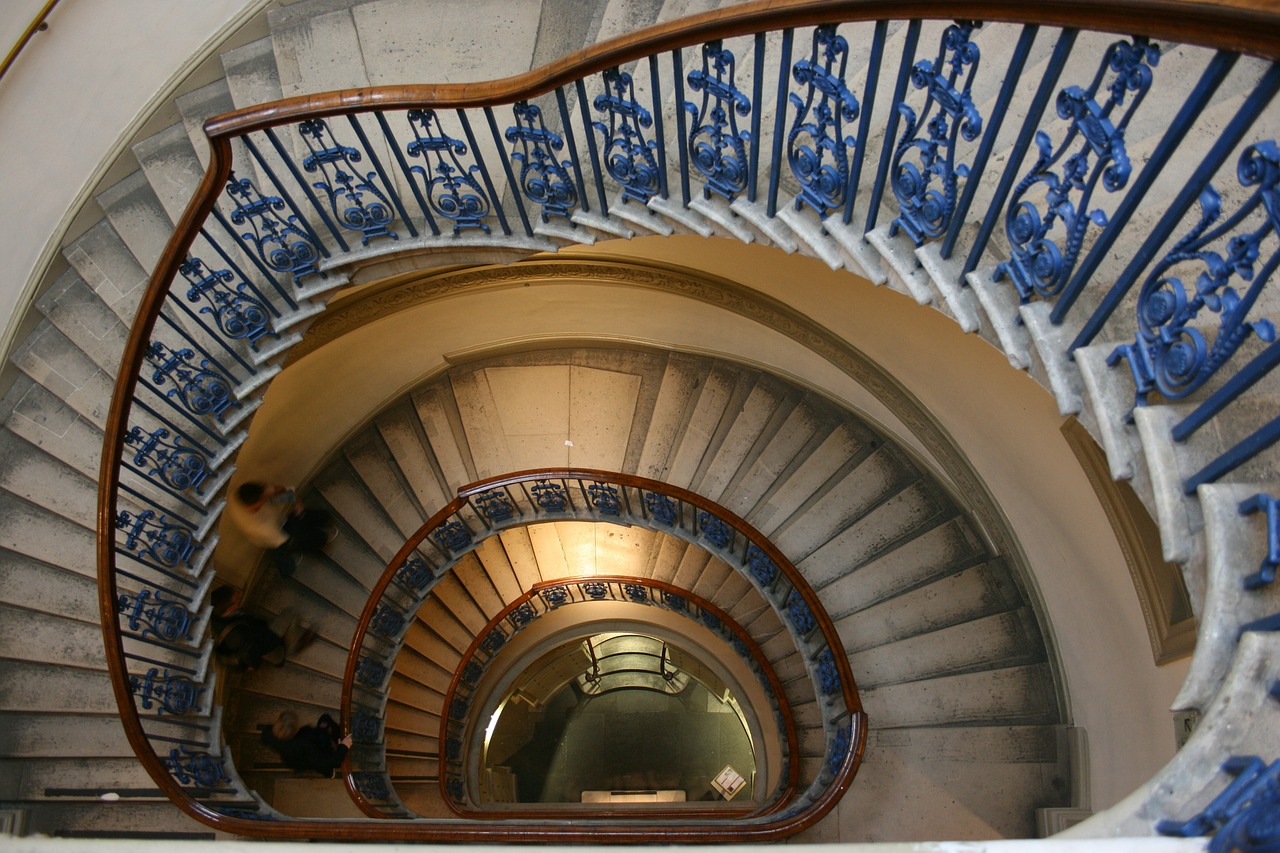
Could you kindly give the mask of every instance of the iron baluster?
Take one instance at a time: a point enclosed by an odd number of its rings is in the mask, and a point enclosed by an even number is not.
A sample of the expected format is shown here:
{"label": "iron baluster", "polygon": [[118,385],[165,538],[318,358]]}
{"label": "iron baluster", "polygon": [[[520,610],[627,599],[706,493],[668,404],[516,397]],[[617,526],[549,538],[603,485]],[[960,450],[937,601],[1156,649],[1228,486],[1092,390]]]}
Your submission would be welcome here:
{"label": "iron baluster", "polygon": [[192,615],[186,606],[175,600],[167,599],[160,589],[144,589],[136,593],[124,593],[117,596],[117,612],[124,615],[128,629],[139,633],[139,638],[155,637],[167,643],[191,639]]}
{"label": "iron baluster", "polygon": [[350,773],[351,781],[362,797],[370,801],[386,801],[391,799],[391,792],[385,774],[380,772],[370,771],[359,771]]}
{"label": "iron baluster", "polygon": [[[589,117],[590,113],[584,79],[579,79],[574,83],[578,102],[578,113],[583,124],[583,131],[586,137],[594,181],[601,215],[607,215],[608,207],[599,150],[594,132],[594,126]],[[584,196],[584,209],[588,208]]]}
{"label": "iron baluster", "polygon": [[136,469],[166,485],[177,492],[193,492],[201,495],[204,483],[210,474],[207,456],[202,450],[184,443],[180,435],[172,435],[169,430],[162,427],[148,432],[135,425],[125,437],[125,444],[135,450],[132,462]]}
{"label": "iron baluster", "polygon": [[369,628],[370,632],[385,639],[395,638],[407,623],[404,614],[389,604],[384,602],[379,605],[369,622]]}
{"label": "iron baluster", "polygon": [[464,549],[472,543],[473,539],[471,532],[462,521],[454,519],[442,523],[431,535],[432,540],[444,550],[449,553],[457,553]]}
{"label": "iron baluster", "polygon": [[[363,127],[355,114],[348,114],[347,119],[352,129],[367,155],[385,190],[387,196],[395,208],[406,228],[413,237],[419,236],[417,229],[408,214],[389,174],[382,164]],[[378,112],[374,114],[380,126],[389,131],[382,113]],[[390,149],[399,155],[393,140]]]}
{"label": "iron baluster", "polygon": [[726,522],[705,511],[699,511],[698,518],[702,536],[714,547],[722,549],[727,547],[732,540],[732,530]]}
{"label": "iron baluster", "polygon": [[[1138,297],[1136,342],[1118,347],[1108,358],[1109,366],[1127,358],[1137,386],[1135,405],[1145,405],[1150,392],[1157,391],[1166,399],[1182,399],[1204,385],[1232,356],[1251,334],[1268,343],[1276,338],[1275,324],[1264,318],[1248,319],[1251,310],[1280,261],[1280,250],[1274,250],[1256,271],[1263,240],[1275,233],[1280,223],[1280,149],[1270,140],[1245,149],[1237,169],[1241,185],[1255,187],[1254,193],[1233,215],[1220,222],[1221,198],[1211,184],[1200,196],[1202,214],[1197,224],[1177,242],[1148,276]],[[1191,293],[1173,269],[1191,261],[1202,267]],[[1218,327],[1212,343],[1206,340],[1202,315],[1208,312],[1218,315]],[[1266,213],[1254,230],[1242,230],[1241,225],[1260,205]],[[1235,276],[1251,284],[1242,296],[1230,283]],[[1225,255],[1209,247],[1227,237]]]}
{"label": "iron baluster", "polygon": [[351,732],[353,740],[367,744],[375,744],[380,741],[382,730],[382,720],[375,714],[363,709],[358,709],[353,714],[351,720]]}
{"label": "iron baluster", "polygon": [[830,648],[823,648],[819,653],[816,660],[817,665],[816,672],[819,689],[824,696],[830,697],[840,692],[842,688],[842,682]]}
{"label": "iron baluster", "polygon": [[861,111],[854,155],[849,172],[849,178],[845,193],[845,202],[842,220],[847,225],[851,223],[867,147],[867,141],[871,131],[871,123],[887,34],[888,21],[876,21],[863,94],[863,107]]}
{"label": "iron baluster", "polygon": [[230,783],[231,779],[226,773],[219,758],[206,752],[190,750],[184,747],[175,747],[162,761],[168,770],[180,784],[208,788]]}
{"label": "iron baluster", "polygon": [[719,40],[702,45],[702,69],[688,72],[689,90],[702,93],[701,105],[684,101],[684,109],[692,118],[686,146],[690,160],[704,178],[703,195],[709,200],[714,193],[730,202],[747,188],[748,164],[748,149],[753,139],[749,131],[739,129],[737,120],[751,115],[751,101],[735,86],[736,58]]}
{"label": "iron baluster", "polygon": [[138,698],[142,708],[147,711],[155,708],[158,714],[168,714],[176,716],[184,716],[196,709],[206,688],[198,685],[188,676],[172,674],[167,668],[162,671],[157,667],[152,667],[143,675],[131,675],[129,679],[130,689]]}
{"label": "iron baluster", "polygon": [[659,107],[653,112],[654,130],[654,140],[657,163],[663,164],[663,168],[656,169],[658,184],[658,192],[664,199],[669,198],[668,177],[666,165],[667,161],[664,118],[663,111],[660,106],[663,102],[663,94],[661,88],[661,79],[659,73],[659,59],[657,53],[649,56],[648,61],[650,72],[650,90],[651,102]]}
{"label": "iron baluster", "polygon": [[563,87],[555,89],[558,113],[560,118],[561,127],[565,129],[564,137],[568,147],[569,155],[569,160],[565,161],[573,170],[574,181],[577,191],[577,199],[581,204],[584,212],[589,212],[590,208],[577,149],[577,145],[568,114],[568,106]]}
{"label": "iron baluster", "polygon": [[[506,218],[506,213],[500,201],[489,170],[473,132],[466,112],[459,108],[456,113],[476,162],[479,173],[487,190],[487,197],[493,200],[492,208],[504,235],[510,236],[512,232]],[[496,124],[492,120],[491,111],[487,107],[485,111],[493,133],[494,144],[505,164],[505,153],[496,129]],[[526,231],[530,229],[524,216],[523,207],[519,206],[520,214],[525,220]],[[508,168],[507,172],[509,180],[514,181]]]}
{"label": "iron baluster", "polygon": [[[202,227],[199,233],[214,250],[237,279],[246,283],[258,301],[263,304],[271,315],[277,318],[281,316],[280,311],[245,274],[220,243],[214,239],[207,229]],[[261,263],[255,256],[249,255],[249,259],[254,262],[261,273],[270,283],[276,292],[291,311],[297,309],[297,303]],[[216,208],[211,213],[235,241],[236,235]]]}
{"label": "iron baluster", "polygon": [[675,524],[679,515],[676,503],[668,496],[656,492],[648,491],[643,493],[643,504],[653,519],[669,527]]}
{"label": "iron baluster", "polygon": [[815,29],[810,57],[795,63],[791,73],[795,81],[804,89],[803,97],[795,92],[789,93],[788,100],[797,113],[787,138],[787,157],[792,172],[802,187],[795,201],[796,211],[807,205],[824,218],[834,209],[843,206],[849,175],[849,150],[857,145],[853,134],[845,135],[845,125],[856,121],[861,107],[844,82],[849,49],[845,38],[837,34],[835,25],[822,25]]}
{"label": "iron baluster", "polygon": [[[294,180],[297,186],[301,188],[318,216],[343,253],[349,252],[350,248],[316,196],[272,127],[267,127],[263,131]],[[246,145],[272,183],[279,191],[291,209],[299,213],[302,226],[306,229],[316,243],[320,251],[326,257],[330,256],[307,217],[302,217],[298,207],[294,202],[270,165],[253,144],[247,133],[243,138]]]}
{"label": "iron baluster", "polygon": [[578,201],[578,193],[568,172],[572,164],[570,160],[558,161],[555,154],[564,148],[563,136],[547,130],[540,107],[521,100],[512,107],[516,124],[504,131],[508,143],[519,144],[520,150],[513,150],[511,157],[520,165],[519,186],[527,198],[541,206],[541,220],[546,223],[552,215],[570,219]]}
{"label": "iron baluster", "polygon": [[[356,166],[364,157],[359,150],[339,143],[326,123],[320,118],[299,123],[298,132],[310,152],[301,163],[306,172],[322,176],[323,180],[312,181],[311,186],[324,192],[333,215],[343,227],[361,233],[361,246],[367,246],[372,239],[384,236],[398,241],[398,235],[387,226],[395,220],[387,198],[375,183],[376,171],[361,173]],[[366,200],[366,194],[373,198]]]}
{"label": "iron baluster", "polygon": [[277,196],[262,196],[252,182],[247,178],[237,180],[233,174],[226,187],[226,194],[237,205],[229,217],[233,225],[248,226],[253,230],[240,232],[239,237],[253,245],[259,259],[268,267],[278,272],[291,274],[296,285],[304,276],[320,274],[317,265],[320,255],[318,245],[310,235],[298,226],[299,217],[290,211],[284,218],[277,212],[286,210],[284,200]]}
{"label": "iron baluster", "polygon": [[[199,416],[212,415],[220,422],[227,409],[233,405],[240,406],[231,396],[232,383],[228,378],[210,366],[208,359],[202,359],[198,367],[190,363],[195,354],[191,349],[170,350],[161,342],[153,341],[146,350],[146,358],[153,368],[151,380],[157,391],[170,400],[178,400],[189,413]],[[175,387],[164,390],[159,389],[171,382]]]}
{"label": "iron baluster", "polygon": [[623,203],[633,199],[645,204],[661,190],[658,162],[655,155],[657,142],[644,139],[644,129],[654,126],[652,114],[635,100],[633,79],[631,74],[614,67],[601,72],[605,91],[593,100],[595,110],[606,115],[609,121],[593,121],[592,126],[603,138],[604,166],[608,174],[622,186]]}
{"label": "iron baluster", "polygon": [[205,299],[209,304],[199,309],[199,313],[211,315],[217,328],[226,338],[246,341],[255,351],[262,336],[275,333],[270,326],[271,314],[258,295],[251,292],[248,283],[242,280],[233,286],[234,276],[229,268],[210,272],[200,258],[188,256],[178,269],[189,284],[186,295],[187,302],[197,303]]}
{"label": "iron baluster", "polygon": [[[691,200],[690,179],[689,148],[685,141],[689,139],[689,134],[686,110],[675,109],[678,169],[680,180],[681,204],[687,208]],[[675,104],[684,104],[687,110],[689,105],[685,100],[685,80],[682,48],[677,47],[671,51],[674,94]]]}
{"label": "iron baluster", "polygon": [[1238,510],[1243,515],[1261,511],[1265,516],[1267,532],[1267,554],[1262,560],[1258,571],[1243,580],[1244,589],[1256,590],[1275,582],[1277,575],[1277,568],[1280,564],[1280,502],[1266,493],[1258,493],[1240,504]]}
{"label": "iron baluster", "polygon": [[184,524],[175,522],[151,509],[134,513],[121,510],[116,518],[116,528],[125,533],[124,552],[136,558],[150,557],[163,567],[174,568],[181,564],[191,568],[190,559],[199,547],[193,529]]}
{"label": "iron baluster", "polygon": [[476,494],[471,500],[487,523],[491,527],[501,522],[510,520],[517,515],[517,510],[511,498],[504,489],[498,488]]}
{"label": "iron baluster", "polygon": [[593,508],[602,514],[616,516],[621,513],[621,503],[618,489],[610,485],[599,483],[593,483],[585,487]]}
{"label": "iron baluster", "polygon": [[[401,147],[390,126],[383,112],[376,112],[375,116],[402,173],[405,177],[423,215],[426,223],[433,236],[440,236],[440,231],[431,212],[429,205],[412,174]],[[418,236],[407,213],[400,207],[402,217],[413,235]]]}
{"label": "iron baluster", "polygon": [[769,177],[768,196],[766,210],[770,218],[776,215],[779,190],[782,173],[781,169],[784,145],[787,135],[785,131],[789,84],[788,83],[795,30],[789,28],[783,31],[780,48],[781,52],[775,101],[775,113]]}
{"label": "iron baluster", "polygon": [[431,566],[421,557],[414,556],[407,559],[396,574],[397,581],[407,589],[417,592],[422,592],[433,578],[433,572]]}
{"label": "iron baluster", "polygon": [[[1140,36],[1130,41],[1117,41],[1108,48],[1088,89],[1070,85],[1058,93],[1057,114],[1070,123],[1065,136],[1056,149],[1047,132],[1036,132],[1038,159],[1014,191],[1006,215],[1006,229],[1012,258],[996,267],[995,280],[1010,279],[1023,303],[1037,296],[1050,300],[1062,291],[1074,270],[1089,225],[1106,226],[1108,216],[1099,208],[1091,208],[1093,194],[1100,181],[1106,192],[1114,193],[1126,187],[1132,168],[1123,139],[1127,124],[1149,90],[1160,54],[1159,48]],[[1044,189],[1043,212],[1025,196],[1034,188]],[[1105,88],[1105,102],[1097,102],[1109,70],[1112,76]],[[1112,121],[1115,110],[1123,110],[1119,121]]]}
{"label": "iron baluster", "polygon": [[359,659],[355,673],[356,680],[361,684],[367,687],[378,689],[384,684],[388,673],[388,669],[385,662],[366,654]]}
{"label": "iron baluster", "polygon": [[468,153],[467,145],[462,141],[448,136],[444,131],[435,110],[410,110],[407,117],[416,140],[409,143],[405,151],[412,157],[421,158],[425,165],[413,165],[409,170],[423,180],[425,193],[431,209],[438,215],[454,223],[453,233],[456,237],[463,228],[477,228],[488,234],[491,228],[483,221],[489,214],[490,202],[475,175],[481,169],[477,164],[465,165],[461,158]]}
{"label": "iron baluster", "polygon": [[798,590],[793,589],[787,603],[787,609],[792,625],[797,633],[802,636],[808,635],[816,626],[816,620],[808,604]]}
{"label": "iron baluster", "polygon": [[1223,791],[1197,815],[1185,821],[1158,820],[1154,829],[1163,836],[1194,837],[1216,833],[1209,846],[1210,853],[1227,853],[1234,850],[1259,852],[1274,849],[1280,838],[1275,817],[1280,810],[1280,761],[1275,761],[1269,766],[1258,756],[1233,756],[1221,765],[1221,769],[1233,778]]}
{"label": "iron baluster", "polygon": [[568,502],[566,491],[562,485],[543,480],[539,480],[530,489],[535,503],[542,509],[549,512],[562,512],[566,510]]}
{"label": "iron baluster", "polygon": [[[983,120],[972,100],[971,89],[980,65],[980,48],[971,40],[972,33],[981,23],[965,21],[948,26],[943,34],[937,57],[931,62],[925,60],[916,64],[911,75],[912,85],[929,93],[919,118],[904,101],[897,102],[896,109],[907,122],[894,153],[891,187],[899,203],[900,213],[890,225],[890,236],[902,229],[918,248],[927,240],[941,236],[950,225],[957,201],[959,180],[969,176],[969,165],[956,162],[956,149],[959,138],[972,143],[982,132]],[[930,186],[935,176],[941,185],[941,189]],[[956,88],[960,78],[964,79],[963,89]],[[919,165],[909,161],[910,157],[918,158]],[[927,129],[927,138],[919,133]]]}
{"label": "iron baluster", "polygon": [[[917,18],[909,21],[893,96],[891,103],[898,104],[904,101],[921,28],[921,23]],[[888,178],[893,148],[889,145],[883,145],[876,177],[869,202],[863,228],[865,234],[873,230],[877,223],[885,184]],[[884,139],[890,140],[896,137],[900,113],[895,109],[890,111]]]}

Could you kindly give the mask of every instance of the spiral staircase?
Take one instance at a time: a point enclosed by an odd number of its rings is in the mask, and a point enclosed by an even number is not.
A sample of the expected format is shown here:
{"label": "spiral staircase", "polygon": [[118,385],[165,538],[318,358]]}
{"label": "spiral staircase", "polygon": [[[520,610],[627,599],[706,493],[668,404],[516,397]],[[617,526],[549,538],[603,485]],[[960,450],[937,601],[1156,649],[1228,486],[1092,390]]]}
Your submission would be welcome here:
{"label": "spiral staircase", "polygon": [[[1053,409],[1084,424],[1158,524],[1164,558],[1179,565],[1200,632],[1176,705],[1204,717],[1189,743],[1132,796],[1072,831],[1081,837],[1152,835],[1157,821],[1188,821],[1236,775],[1243,780],[1280,753],[1276,634],[1242,628],[1278,612],[1268,521],[1276,467],[1265,437],[1276,407],[1267,374],[1187,439],[1171,437],[1181,421],[1270,352],[1264,322],[1255,322],[1226,370],[1190,396],[1134,405],[1134,319],[1149,303],[1107,287],[1139,276],[1200,218],[1189,202],[1212,180],[1228,209],[1250,201],[1246,147],[1280,134],[1265,28],[1221,36],[1242,6],[1222,6],[1207,41],[1243,50],[1241,57],[1192,46],[1191,22],[1140,21],[1130,7],[1091,7],[1099,32],[1041,10],[1040,27],[998,22],[996,10],[931,9],[921,22],[863,20],[857,4],[725,7],[686,27],[684,3],[497,5],[486,61],[461,45],[410,60],[412,45],[448,41],[405,3],[304,1],[267,9],[230,40],[215,80],[193,82],[171,101],[172,124],[138,140],[65,245],[9,362],[17,369],[3,400],[0,535],[5,595],[0,631],[3,803],[16,829],[61,835],[202,838],[215,832],[178,809],[135,751],[139,729],[122,728],[117,696],[134,703],[154,753],[204,756],[220,773],[169,764],[169,772],[219,831],[296,838],[414,837],[413,823],[446,828],[445,840],[476,840],[442,780],[443,724],[463,661],[510,608],[534,587],[605,575],[668,585],[719,607],[760,650],[795,718],[797,780],[786,807],[820,806],[795,840],[848,842],[1036,836],[1036,819],[1087,815],[1088,741],[1108,735],[1079,701],[1106,660],[1070,660],[1069,588],[1049,554],[1062,539],[1108,533],[1095,504],[1051,519],[1054,534],[1019,523],[1055,486],[1020,482],[1065,463],[1032,461],[1020,443],[1063,450]],[[347,712],[360,637],[379,594],[442,510],[471,484],[532,469],[604,470],[689,491],[743,519],[796,568],[837,640],[870,728],[844,765],[815,662],[783,600],[696,538],[599,516],[502,527],[455,556],[402,628],[380,700],[380,735],[354,751],[395,793],[382,799],[348,780],[308,779],[285,769],[258,743],[259,729],[281,710]],[[1015,291],[1018,226],[1001,215],[1036,153],[1032,130],[1061,140],[1069,123],[1045,106],[1058,91],[1101,78],[1115,30],[1152,34],[1159,51],[1127,41],[1156,83],[1105,108],[1135,169],[1128,191],[1092,197],[1106,211],[1079,240],[1079,295]],[[260,188],[292,186],[291,213],[305,209],[304,157],[357,147],[404,206],[342,226],[313,201],[307,241],[320,256],[280,268],[232,233],[246,227],[219,165]],[[550,159],[576,161],[576,209],[560,212],[516,177],[515,144],[504,87],[441,93],[383,89],[382,112],[342,121],[340,105],[373,108],[363,94],[291,107],[328,111],[328,141],[259,105],[333,90],[519,75],[586,47],[582,67],[523,81],[567,145]],[[831,18],[848,41],[840,72],[861,105],[844,116],[858,162],[837,205],[785,161],[782,141],[803,96],[771,131],[789,74],[765,80],[765,58],[823,63],[820,21]],[[471,108],[464,149],[485,155],[485,217],[411,212],[411,169],[389,179],[402,152],[374,133],[415,98]],[[707,193],[678,143],[697,116],[706,33],[721,34],[738,54],[740,93],[749,93],[758,186]],[[226,488],[247,476],[305,484],[303,499],[333,511],[339,535],[288,578],[275,576],[219,517]],[[211,662],[208,592],[219,581],[244,588],[261,613],[300,612],[319,638],[280,667],[230,675]],[[967,166],[915,175],[942,194],[914,193],[889,170],[903,126],[934,103],[908,71],[935,58],[955,69],[986,130],[970,140],[956,112],[950,144]],[[643,150],[622,178],[593,149],[607,128],[568,130],[589,109],[585,87],[616,66],[629,73],[665,141],[647,178]],[[249,280],[270,321],[234,335],[184,293],[205,271],[176,268],[195,253]],[[235,378],[214,414],[164,411],[159,365],[185,344]],[[160,425],[188,437],[206,456],[198,486],[160,488],[128,432]],[[149,510],[183,520],[192,546],[171,563],[135,547],[130,525]],[[197,686],[177,714],[111,684],[157,665]],[[182,599],[179,634],[120,626],[158,576]],[[1202,473],[1244,440],[1250,455],[1227,472]],[[981,52],[982,75],[944,52],[966,42]],[[121,671],[102,654],[106,632],[124,631]],[[1253,322],[1272,314],[1265,290],[1247,307]],[[938,202],[960,206],[934,237]],[[658,70],[678,42],[682,74]],[[977,415],[936,409],[962,395]],[[1218,335],[1207,313],[1194,321],[1210,342]],[[1047,389],[1029,390],[1003,360]],[[144,363],[149,339],[168,347]]]}

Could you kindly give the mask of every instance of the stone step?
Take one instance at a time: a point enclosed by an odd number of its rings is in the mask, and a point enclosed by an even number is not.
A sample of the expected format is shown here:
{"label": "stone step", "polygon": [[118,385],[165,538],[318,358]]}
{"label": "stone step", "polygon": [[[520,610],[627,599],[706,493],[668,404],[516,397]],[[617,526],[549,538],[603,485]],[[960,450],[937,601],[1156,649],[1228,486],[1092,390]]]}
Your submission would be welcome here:
{"label": "stone step", "polygon": [[875,687],[870,689],[860,688],[862,703],[869,717],[877,721],[877,727],[885,729],[943,725],[1038,725],[1051,723],[1056,713],[1056,699],[1045,692],[1045,686],[1050,683],[1044,671],[1048,664],[1030,664]]}
{"label": "stone step", "polygon": [[34,445],[39,447],[87,476],[94,476],[100,464],[102,434],[100,430],[45,388],[21,373],[5,397],[7,416],[3,418],[5,428]]}
{"label": "stone step", "polygon": [[107,219],[102,219],[61,251],[63,256],[91,290],[95,292],[126,326],[130,325],[150,275]]}
{"label": "stone step", "polygon": [[42,314],[109,376],[114,377],[127,336],[127,326],[102,298],[75,270],[67,270],[54,285],[39,297],[36,304]]}
{"label": "stone step", "polygon": [[[63,713],[73,709],[80,714],[116,714],[116,704],[106,671],[100,668],[86,669],[8,659],[0,661],[0,711],[30,714]],[[96,667],[103,666],[100,659]]]}
{"label": "stone step", "polygon": [[0,716],[0,723],[3,727],[0,737],[0,756],[14,759],[73,758],[91,755],[130,758],[134,755],[117,716],[113,713],[96,715],[87,713],[67,712],[34,716],[18,713],[5,713]]}
{"label": "stone step", "polygon": [[101,792],[120,791],[145,791],[144,797],[157,791],[155,783],[134,756],[110,758],[91,752],[88,757],[44,758],[38,762],[0,759],[0,798],[6,801],[19,802],[65,797],[86,800],[96,800]]}
{"label": "stone step", "polygon": [[106,413],[113,387],[112,377],[101,369],[57,328],[47,321],[41,321],[36,328],[14,351],[11,360],[21,371],[101,431],[105,423]]}
{"label": "stone step", "polygon": [[115,803],[42,803],[30,809],[26,829],[29,834],[40,834],[74,838],[110,837],[116,835],[127,838],[144,832],[148,837],[162,837],[175,841],[213,840],[217,835],[214,831],[189,817],[168,801],[151,802],[123,801]]}
{"label": "stone step", "polygon": [[[91,530],[4,492],[0,492],[0,546],[37,560],[55,557],[64,568],[90,578],[95,577],[95,540]],[[56,555],[50,555],[48,542],[59,542]]]}

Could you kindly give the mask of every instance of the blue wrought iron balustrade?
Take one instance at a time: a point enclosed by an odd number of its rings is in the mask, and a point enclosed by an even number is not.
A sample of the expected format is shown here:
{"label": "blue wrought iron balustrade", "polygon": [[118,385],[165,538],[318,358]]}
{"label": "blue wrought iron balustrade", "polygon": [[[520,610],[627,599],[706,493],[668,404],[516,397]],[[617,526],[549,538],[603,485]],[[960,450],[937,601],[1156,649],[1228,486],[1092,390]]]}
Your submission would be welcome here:
{"label": "blue wrought iron balustrade", "polygon": [[[540,583],[507,607],[478,636],[462,658],[447,696],[441,731],[442,755],[441,783],[445,795],[457,809],[470,809],[479,805],[468,789],[468,742],[476,727],[475,701],[486,672],[514,636],[549,613],[568,607],[599,602],[623,602],[653,607],[687,618],[717,634],[738,654],[755,675],[771,705],[777,731],[792,736],[784,740],[786,772],[780,773],[777,789],[764,796],[766,803],[778,800],[797,779],[793,769],[798,756],[790,710],[776,676],[744,630],[721,611],[683,591],[649,579],[596,576],[591,578]],[[377,715],[377,707],[357,705],[352,717]]]}
{"label": "blue wrought iron balustrade", "polygon": [[[128,546],[120,514],[150,510],[207,543],[243,432],[241,428],[295,337],[287,329],[322,310],[324,294],[343,283],[342,265],[361,257],[444,245],[495,245],[544,252],[564,243],[675,228],[795,247],[880,282],[885,268],[867,244],[892,229],[908,258],[936,253],[961,291],[1000,272],[1019,299],[1045,303],[1072,343],[1052,356],[1065,360],[1092,343],[1128,347],[1140,397],[1184,400],[1195,411],[1173,429],[1175,441],[1200,440],[1207,427],[1267,398],[1280,348],[1270,326],[1268,289],[1275,265],[1274,99],[1280,67],[1238,53],[1240,44],[1259,57],[1275,55],[1275,16],[1234,7],[1224,12],[1200,3],[1166,17],[1134,15],[1123,3],[1020,9],[1025,25],[964,22],[965,6],[914,6],[919,19],[858,21],[858,4],[775,4],[719,14],[599,49],[550,73],[498,85],[362,90],[255,108],[210,121],[210,170],[154,273],[132,330],[106,429],[99,564],[104,625],[114,625],[117,574],[126,587],[138,591],[145,583],[190,595],[207,577]],[[748,552],[738,532],[677,502],[676,510],[639,492],[502,485],[510,505],[496,497],[468,502],[391,585],[405,608],[425,595],[436,577],[489,532],[510,524],[585,512],[605,520],[631,514],[737,556],[754,578],[774,575],[768,557]],[[1269,421],[1183,483],[1189,494],[1200,484],[1230,479],[1280,439],[1280,418]],[[1180,43],[1182,52],[1235,26],[1233,39],[1204,51],[1198,74],[1174,74],[1157,46]],[[1191,233],[1184,223],[1211,186],[1223,192],[1225,211],[1242,210],[1229,173],[1235,163],[1253,212],[1209,214]],[[808,624],[784,580],[768,593],[792,629]],[[152,666],[122,657],[112,658],[113,681]],[[1149,144],[1126,133],[1143,122],[1158,127]],[[1206,120],[1221,130],[1213,135],[1192,133]],[[1184,268],[1201,263],[1193,288]],[[1079,28],[1135,35],[1105,38]],[[122,708],[133,708],[131,694],[121,692]],[[231,149],[242,152],[233,175]]]}
{"label": "blue wrought iron balustrade", "polygon": [[[459,560],[488,537],[511,527],[570,519],[642,526],[676,536],[709,551],[743,573],[776,611],[808,664],[827,736],[826,767],[842,769],[860,708],[844,656],[831,623],[798,572],[766,540],[730,512],[688,491],[641,478],[604,472],[548,470],[522,473],[470,486],[411,537],[372,591],[353,642],[344,685],[344,708],[379,720],[387,697],[388,677],[408,624],[433,587]],[[539,588],[536,598],[505,612],[503,623],[476,641],[476,650],[458,671],[463,684],[457,705],[445,710],[461,725],[467,721],[463,708],[475,683],[464,678],[468,673],[478,678],[487,662],[499,653],[513,632],[543,613],[573,602],[607,599],[649,603],[687,613],[717,631],[726,630],[677,592],[662,590],[658,597],[642,582],[633,587],[587,579]],[[365,807],[397,817],[405,810],[390,788],[388,799],[362,801]],[[377,745],[359,750],[362,773],[381,772],[383,757]],[[833,770],[810,782],[817,793],[834,782]],[[441,773],[446,796],[464,802],[448,790],[447,774]]]}

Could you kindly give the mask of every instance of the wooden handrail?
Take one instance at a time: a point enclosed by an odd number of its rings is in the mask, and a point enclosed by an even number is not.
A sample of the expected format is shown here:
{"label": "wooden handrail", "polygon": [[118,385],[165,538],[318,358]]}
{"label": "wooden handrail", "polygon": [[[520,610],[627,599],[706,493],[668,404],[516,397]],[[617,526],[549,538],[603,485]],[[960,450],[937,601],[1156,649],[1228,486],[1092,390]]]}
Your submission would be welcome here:
{"label": "wooden handrail", "polygon": [[[787,752],[791,757],[785,787],[772,801],[757,809],[717,810],[708,812],[708,816],[741,818],[758,814],[766,814],[779,807],[793,793],[799,778],[799,749],[794,716],[776,673],[757,643],[728,613],[689,590],[658,579],[611,575],[594,575],[583,578],[568,578],[537,583],[495,615],[475,637],[461,658],[443,700],[439,738],[439,743],[444,743],[448,738],[449,709],[461,680],[464,667],[475,655],[490,632],[521,606],[538,596],[542,591],[575,582],[588,582],[636,584],[678,595],[692,602],[704,611],[712,613],[741,640],[769,683],[769,687],[779,703]],[[563,818],[565,811],[516,811],[460,809],[453,804],[445,787],[445,758],[441,755],[439,776],[442,796],[447,805],[458,814],[471,817],[480,816],[491,820],[532,817]],[[645,809],[642,816],[653,819],[675,816],[692,817],[698,816],[690,810],[666,811],[659,809]],[[624,816],[635,817],[636,812],[626,812]],[[592,817],[602,816],[597,811]]]}
{"label": "wooden handrail", "polygon": [[210,120],[203,126],[210,137],[234,136],[274,126],[343,113],[415,108],[474,108],[506,104],[540,95],[585,76],[659,53],[712,40],[767,31],[831,22],[852,23],[888,19],[975,20],[1073,28],[1137,35],[1280,59],[1280,10],[1264,0],[1216,0],[1207,3],[1182,0],[1040,0],[1036,2],[924,0],[906,6],[895,0],[759,0],[746,5],[723,8],[610,39],[528,72],[495,81],[357,88],[296,97],[238,110]]}

